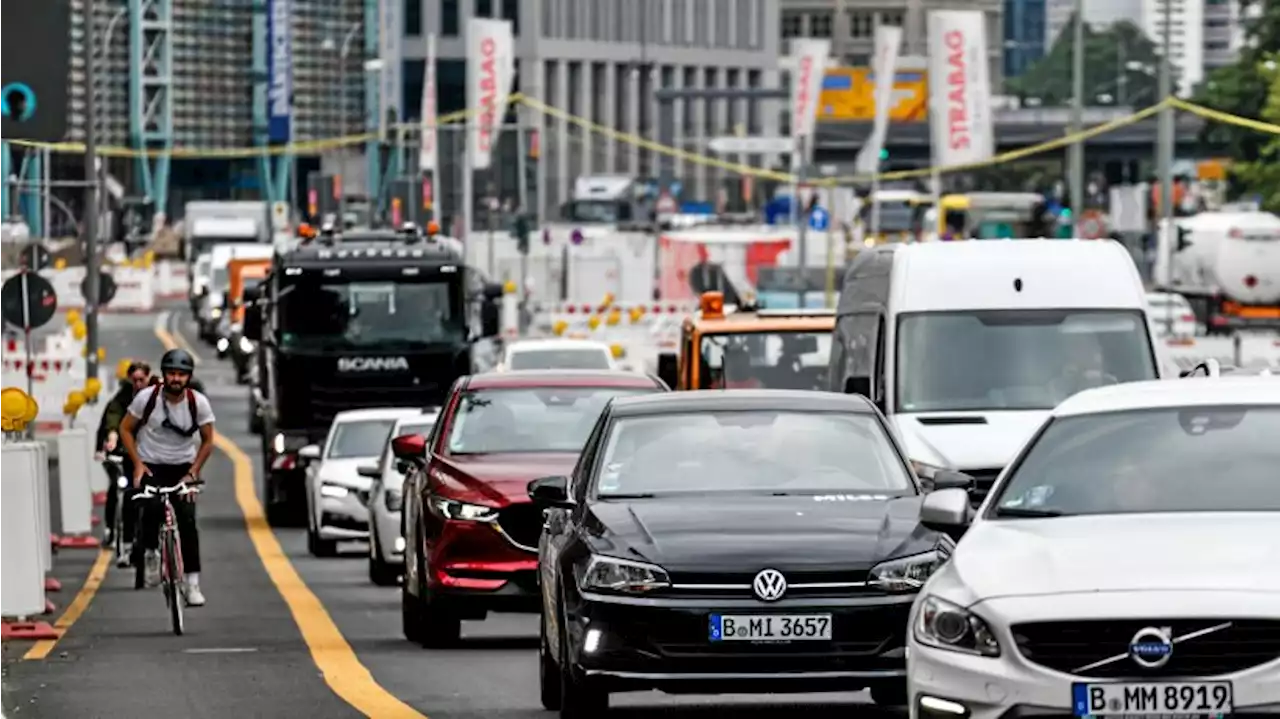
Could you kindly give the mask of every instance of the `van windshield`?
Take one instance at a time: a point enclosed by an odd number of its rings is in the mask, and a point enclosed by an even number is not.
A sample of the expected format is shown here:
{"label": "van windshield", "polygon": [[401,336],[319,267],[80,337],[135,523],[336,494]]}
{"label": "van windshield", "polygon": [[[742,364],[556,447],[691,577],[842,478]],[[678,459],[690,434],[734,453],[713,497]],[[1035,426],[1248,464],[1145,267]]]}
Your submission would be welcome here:
{"label": "van windshield", "polygon": [[1157,378],[1157,370],[1144,314],[1136,310],[998,310],[914,313],[900,316],[897,340],[897,412],[1020,410],[1050,409],[1077,392],[1094,387]]}

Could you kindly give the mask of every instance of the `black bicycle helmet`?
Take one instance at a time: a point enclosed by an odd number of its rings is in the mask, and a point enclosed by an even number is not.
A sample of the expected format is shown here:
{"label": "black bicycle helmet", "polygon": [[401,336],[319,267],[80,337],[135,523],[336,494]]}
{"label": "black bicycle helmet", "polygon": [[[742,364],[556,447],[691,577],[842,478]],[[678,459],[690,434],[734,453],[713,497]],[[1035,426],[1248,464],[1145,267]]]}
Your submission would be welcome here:
{"label": "black bicycle helmet", "polygon": [[163,356],[160,365],[161,372],[177,371],[189,373],[193,373],[195,368],[194,359],[190,353],[181,349],[173,349],[166,352]]}

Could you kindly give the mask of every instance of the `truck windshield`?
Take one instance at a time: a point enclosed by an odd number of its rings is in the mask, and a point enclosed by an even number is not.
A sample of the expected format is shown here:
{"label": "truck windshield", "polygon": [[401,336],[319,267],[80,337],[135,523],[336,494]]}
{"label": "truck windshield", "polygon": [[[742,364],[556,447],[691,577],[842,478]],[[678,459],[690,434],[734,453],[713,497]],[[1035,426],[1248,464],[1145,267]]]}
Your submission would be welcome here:
{"label": "truck windshield", "polygon": [[714,334],[703,335],[700,345],[699,389],[765,388],[778,389],[821,390],[826,388],[825,377],[831,349],[831,334],[827,332],[797,331],[775,331]]}
{"label": "truck windshield", "polygon": [[417,346],[463,343],[467,338],[458,279],[436,277],[418,281],[346,281],[334,278],[306,278],[281,289],[279,296],[279,328],[281,348],[314,350],[395,346]]}
{"label": "truck windshield", "polygon": [[1094,310],[998,310],[913,313],[900,317],[897,339],[897,412],[1023,410],[1050,409],[1077,392],[1097,386],[1156,378],[1157,370],[1144,315],[1140,311]]}

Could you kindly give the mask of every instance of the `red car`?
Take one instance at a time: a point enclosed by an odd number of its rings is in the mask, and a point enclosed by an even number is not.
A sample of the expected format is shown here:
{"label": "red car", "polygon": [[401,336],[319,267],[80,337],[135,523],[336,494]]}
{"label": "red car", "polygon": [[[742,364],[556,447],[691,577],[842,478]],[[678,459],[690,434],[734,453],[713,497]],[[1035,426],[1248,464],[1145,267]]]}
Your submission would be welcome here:
{"label": "red car", "polygon": [[546,476],[569,474],[607,402],[614,397],[668,391],[658,378],[620,371],[533,370],[466,376],[456,382],[429,437],[404,436],[393,440],[396,455],[409,465],[403,495],[405,570],[402,592],[403,630],[406,638],[430,646],[446,646],[459,640],[461,620],[484,619],[489,611],[538,611],[537,550],[543,523],[542,512],[528,499],[528,482]]}

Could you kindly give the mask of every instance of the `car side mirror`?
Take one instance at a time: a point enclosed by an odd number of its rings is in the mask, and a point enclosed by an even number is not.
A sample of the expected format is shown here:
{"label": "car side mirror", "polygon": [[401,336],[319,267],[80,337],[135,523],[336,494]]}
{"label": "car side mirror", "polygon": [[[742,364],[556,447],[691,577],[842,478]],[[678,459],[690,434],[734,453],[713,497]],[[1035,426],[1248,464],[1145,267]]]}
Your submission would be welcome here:
{"label": "car side mirror", "polygon": [[298,458],[306,460],[317,460],[321,458],[321,446],[314,444],[306,445],[298,451]]}
{"label": "car side mirror", "polygon": [[528,494],[534,503],[545,508],[564,508],[571,507],[573,503],[568,494],[568,478],[564,476],[550,476],[532,480],[528,486]]}
{"label": "car side mirror", "polygon": [[397,460],[395,466],[398,472],[402,475],[407,476],[413,468],[410,462],[402,460]]}
{"label": "car side mirror", "polygon": [[958,538],[968,527],[970,515],[970,500],[968,492],[960,488],[946,488],[926,495],[920,508],[920,523],[928,528]]}
{"label": "car side mirror", "polygon": [[246,309],[243,320],[242,327],[242,335],[248,339],[257,342],[261,340],[262,322],[261,313],[257,307],[253,305],[248,305]]}
{"label": "car side mirror", "polygon": [[501,299],[505,291],[503,283],[485,283],[483,291],[483,295],[486,300],[496,303]]}
{"label": "car side mirror", "polygon": [[408,434],[392,438],[392,452],[397,459],[412,465],[418,465],[425,462],[426,446],[426,440],[421,434]]}
{"label": "car side mirror", "polygon": [[659,354],[657,366],[657,375],[670,389],[674,389],[678,387],[679,378],[678,359],[677,355],[668,353]]}
{"label": "car side mirror", "polygon": [[965,473],[953,470],[938,469],[931,480],[925,480],[934,492],[947,489],[962,489],[968,491],[975,485],[975,478]]}
{"label": "car side mirror", "polygon": [[499,336],[501,332],[501,326],[500,322],[501,312],[501,308],[499,304],[496,300],[486,300],[481,307],[481,337],[486,338],[490,338]]}
{"label": "car side mirror", "polygon": [[381,474],[377,465],[364,465],[357,468],[357,472],[359,476],[372,479],[380,479]]}

